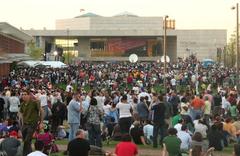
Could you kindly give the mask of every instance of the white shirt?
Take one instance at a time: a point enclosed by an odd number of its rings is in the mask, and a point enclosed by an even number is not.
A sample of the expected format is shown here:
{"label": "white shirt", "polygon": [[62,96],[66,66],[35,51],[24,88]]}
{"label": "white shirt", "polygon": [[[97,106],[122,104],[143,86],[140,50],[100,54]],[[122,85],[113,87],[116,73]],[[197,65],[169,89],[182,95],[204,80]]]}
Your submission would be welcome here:
{"label": "white shirt", "polygon": [[97,101],[97,105],[99,109],[103,110],[103,108],[105,100],[105,96],[95,96],[95,98]]}
{"label": "white shirt", "polygon": [[189,150],[191,139],[192,141],[190,134],[185,131],[181,131],[183,130],[179,131],[178,131],[177,135],[178,137],[181,141],[180,149],[185,150]]}
{"label": "white shirt", "polygon": [[176,81],[173,77],[173,79],[171,79],[171,84],[172,86],[176,86]]}
{"label": "white shirt", "polygon": [[47,95],[45,94],[41,95],[40,94],[39,98],[41,106],[42,107],[48,105],[47,100]]}
{"label": "white shirt", "polygon": [[66,88],[66,92],[70,92],[70,89],[72,93],[73,91],[73,87],[71,85],[67,85]]}
{"label": "white shirt", "polygon": [[140,102],[140,98],[143,97],[149,96],[148,97],[148,101],[151,101],[151,97],[150,94],[149,94],[146,92],[141,92],[138,96],[138,104]]}
{"label": "white shirt", "polygon": [[33,152],[32,152],[26,156],[48,156],[40,151],[35,151]]}
{"label": "white shirt", "polygon": [[9,96],[9,104],[10,104],[9,108],[10,106],[9,111],[12,112],[18,112],[19,110],[20,102],[19,98],[15,96],[11,96],[10,98]]}
{"label": "white shirt", "polygon": [[180,123],[176,124],[174,127],[178,132],[181,131],[182,124]]}
{"label": "white shirt", "polygon": [[146,139],[150,139],[150,136],[153,136],[153,125],[148,124],[144,126],[143,129],[144,135],[148,138]]}
{"label": "white shirt", "polygon": [[222,97],[222,108],[226,110],[228,110],[230,107],[231,106],[229,101],[224,97]]}
{"label": "white shirt", "polygon": [[131,115],[130,111],[131,105],[129,103],[125,103],[119,102],[116,106],[116,108],[118,108],[120,113],[119,118],[122,118],[131,117]]}
{"label": "white shirt", "polygon": [[207,133],[206,133],[208,129],[206,125],[199,123],[198,123],[194,125],[195,131],[196,132],[200,132],[201,133],[203,138],[206,138],[207,137]]}
{"label": "white shirt", "polygon": [[188,115],[188,109],[187,111],[183,108],[186,107],[188,108],[189,104],[190,103],[185,103],[181,102],[180,107],[181,107],[181,111],[180,114],[183,115]]}
{"label": "white shirt", "polygon": [[131,89],[135,91],[134,92],[135,94],[139,94],[139,89],[140,91],[139,87],[135,86]]}
{"label": "white shirt", "polygon": [[108,105],[104,105],[103,107],[104,113],[104,115],[109,115],[111,106],[107,104]]}

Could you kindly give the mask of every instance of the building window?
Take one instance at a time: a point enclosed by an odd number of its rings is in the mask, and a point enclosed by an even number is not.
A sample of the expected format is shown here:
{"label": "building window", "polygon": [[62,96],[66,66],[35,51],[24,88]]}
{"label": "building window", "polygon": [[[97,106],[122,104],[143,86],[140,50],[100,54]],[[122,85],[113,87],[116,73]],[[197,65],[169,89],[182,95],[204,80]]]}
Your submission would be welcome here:
{"label": "building window", "polygon": [[38,36],[36,36],[36,47],[40,47],[40,37]]}
{"label": "building window", "polygon": [[105,47],[105,41],[99,40],[100,41],[93,40],[95,41],[90,41],[90,50],[95,51],[104,51]]}

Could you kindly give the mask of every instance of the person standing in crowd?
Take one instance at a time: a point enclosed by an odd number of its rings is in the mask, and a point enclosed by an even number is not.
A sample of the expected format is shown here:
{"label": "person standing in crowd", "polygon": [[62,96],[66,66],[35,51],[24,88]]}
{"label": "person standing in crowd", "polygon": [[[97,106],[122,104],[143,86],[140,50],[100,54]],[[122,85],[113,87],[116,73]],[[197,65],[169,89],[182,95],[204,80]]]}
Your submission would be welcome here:
{"label": "person standing in crowd", "polygon": [[132,110],[131,103],[130,105],[127,101],[127,95],[123,95],[121,99],[121,102],[118,103],[116,107],[117,109],[118,107],[120,115],[119,118],[119,123],[121,131],[122,134],[127,133],[129,133],[129,131],[132,121],[132,113],[131,115]]}
{"label": "person standing in crowd", "polygon": [[191,103],[192,108],[191,112],[192,110],[191,114],[192,120],[195,120],[196,116],[200,115],[200,116],[202,115],[202,111],[204,107],[204,102],[200,97],[199,95],[196,95],[194,99],[193,99]]}
{"label": "person standing in crowd", "polygon": [[140,97],[140,103],[137,104],[137,109],[138,115],[140,118],[141,123],[145,123],[146,119],[147,121],[148,115],[148,107],[145,101],[145,97],[141,96],[143,97]]}
{"label": "person standing in crowd", "polygon": [[24,91],[23,90],[22,97],[23,103],[21,104],[20,109],[20,118],[22,121],[22,137],[24,145],[23,148],[23,156],[25,156],[31,152],[32,150],[31,146],[32,138],[33,134],[37,127],[40,121],[40,123],[41,123],[43,119],[43,110],[42,110],[39,102],[35,100],[28,90]]}
{"label": "person standing in crowd", "polygon": [[179,98],[176,94],[175,91],[172,91],[171,95],[168,100],[169,103],[171,103],[173,112],[173,116],[177,115],[178,111],[179,112],[178,108],[179,108],[180,99]]}
{"label": "person standing in crowd", "polygon": [[211,101],[210,101],[208,96],[203,97],[205,98],[204,106],[203,111],[203,117],[208,127],[209,127],[211,112]]}
{"label": "person standing in crowd", "polygon": [[88,141],[85,138],[85,132],[83,130],[79,129],[80,130],[77,130],[76,134],[76,138],[72,140],[68,143],[67,149],[69,156],[88,156],[88,153],[90,149],[90,145]]}
{"label": "person standing in crowd", "polygon": [[81,113],[83,108],[82,107],[82,102],[81,97],[79,93],[75,93],[72,100],[70,102],[67,108],[68,110],[68,122],[70,126],[69,136],[69,140],[70,142],[73,138],[74,139],[76,132],[79,128],[80,124],[80,113]]}
{"label": "person standing in crowd", "polygon": [[11,97],[9,97],[9,106],[10,118],[14,120],[16,120],[17,114],[19,110],[20,102],[20,101],[16,94],[16,91],[13,91],[11,95]]}
{"label": "person standing in crowd", "polygon": [[162,146],[162,142],[165,134],[165,106],[163,102],[163,97],[161,94],[158,98],[157,95],[158,94],[153,94],[153,102],[151,110],[153,111],[152,117],[153,125],[153,147],[156,148],[157,148],[158,144],[158,140],[157,142],[159,132],[160,130],[160,143]]}
{"label": "person standing in crowd", "polygon": [[220,91],[218,91],[218,92],[213,98],[213,114],[214,116],[219,115],[221,115],[221,108],[222,102],[222,98],[220,94]]}
{"label": "person standing in crowd", "polygon": [[49,115],[48,112],[49,112],[48,109],[48,97],[45,90],[42,90],[40,97],[39,95],[40,104],[44,112],[44,114],[43,119],[46,120],[47,120]]}
{"label": "person standing in crowd", "polygon": [[88,113],[87,120],[87,124],[86,128],[88,131],[89,137],[89,141],[91,145],[96,145],[94,146],[102,147],[101,132],[101,130],[100,123],[103,117],[103,113],[102,109],[99,108],[97,104],[97,100],[93,97],[92,96],[90,103],[89,109],[87,113]]}
{"label": "person standing in crowd", "polygon": [[4,94],[0,92],[0,120],[4,119],[4,109],[5,101],[3,95],[1,94]]}
{"label": "person standing in crowd", "polygon": [[63,123],[66,113],[66,108],[65,104],[61,102],[60,98],[57,98],[57,102],[53,104],[51,111],[52,111],[52,131],[55,136],[56,136],[57,132],[57,130],[58,126],[63,125]]}

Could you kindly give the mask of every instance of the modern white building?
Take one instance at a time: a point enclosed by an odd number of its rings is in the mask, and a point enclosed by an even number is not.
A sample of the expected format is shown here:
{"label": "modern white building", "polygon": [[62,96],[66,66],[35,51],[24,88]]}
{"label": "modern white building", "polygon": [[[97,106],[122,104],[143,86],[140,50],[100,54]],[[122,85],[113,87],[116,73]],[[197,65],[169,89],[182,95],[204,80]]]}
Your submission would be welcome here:
{"label": "modern white building", "polygon": [[[120,60],[128,57],[130,54],[135,53],[141,58],[145,60],[155,60],[163,55],[163,38],[164,34],[163,23],[163,17],[142,17],[126,12],[110,17],[105,17],[91,13],[89,13],[73,18],[56,20],[56,30],[26,30],[25,32],[35,37],[37,46],[44,48],[46,51],[51,52],[56,50],[56,46],[62,48],[64,52],[76,56],[76,58],[86,59],[95,59],[100,60],[115,59]],[[190,30],[178,30],[173,28],[171,29],[167,29],[166,46],[166,51],[171,60],[175,60],[179,57],[186,57],[194,53],[200,59],[208,58],[215,59],[217,58],[217,54],[221,53],[227,42],[227,30],[204,29]],[[175,25],[175,20],[169,20],[170,25]]]}

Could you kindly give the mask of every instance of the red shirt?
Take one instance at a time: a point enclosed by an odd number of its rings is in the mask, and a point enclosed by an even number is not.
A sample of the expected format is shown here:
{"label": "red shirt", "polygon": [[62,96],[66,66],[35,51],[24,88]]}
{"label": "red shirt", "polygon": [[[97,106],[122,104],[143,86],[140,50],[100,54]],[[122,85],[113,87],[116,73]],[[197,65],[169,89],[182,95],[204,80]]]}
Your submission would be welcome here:
{"label": "red shirt", "polygon": [[204,105],[204,101],[201,99],[197,97],[193,99],[192,104],[191,104],[194,109],[201,109]]}
{"label": "red shirt", "polygon": [[133,143],[131,142],[120,142],[120,143],[116,145],[115,152],[116,155],[119,156],[134,156],[138,154],[137,146]]}

